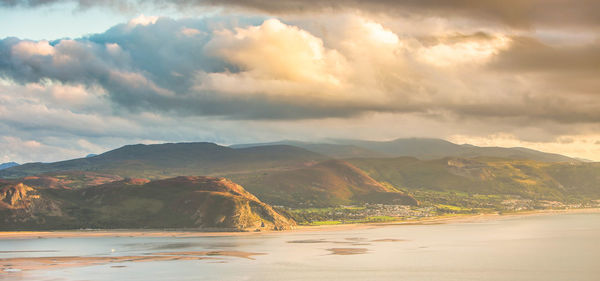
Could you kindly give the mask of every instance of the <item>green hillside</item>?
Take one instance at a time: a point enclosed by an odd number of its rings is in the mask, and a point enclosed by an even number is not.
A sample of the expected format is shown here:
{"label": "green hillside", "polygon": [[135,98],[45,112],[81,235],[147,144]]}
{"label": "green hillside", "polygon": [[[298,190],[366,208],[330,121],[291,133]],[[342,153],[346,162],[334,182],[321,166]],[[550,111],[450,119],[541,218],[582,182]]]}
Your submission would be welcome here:
{"label": "green hillside", "polygon": [[385,185],[378,182],[359,169],[347,162],[338,160],[328,160],[312,166],[290,170],[241,175],[232,175],[231,178],[243,185],[250,191],[266,202],[276,205],[282,205],[290,207],[300,207],[331,206],[370,203],[380,203],[410,205],[418,205],[417,201],[409,195],[402,192],[389,185]]}
{"label": "green hillside", "polygon": [[561,164],[549,165],[544,167],[544,171],[553,177],[562,187],[566,193],[573,197],[582,198],[594,197],[600,199],[600,163],[578,163],[569,165]]}
{"label": "green hillside", "polygon": [[581,202],[600,199],[600,165],[596,163],[551,163],[526,160],[515,160],[495,158],[478,158],[474,159],[452,158],[446,158],[434,160],[420,160],[408,157],[399,158],[367,158],[346,160],[364,171],[375,179],[403,189],[414,195],[421,201],[440,202],[477,205],[477,201],[493,204],[497,204],[504,200],[512,198],[534,200],[543,200],[567,202]]}

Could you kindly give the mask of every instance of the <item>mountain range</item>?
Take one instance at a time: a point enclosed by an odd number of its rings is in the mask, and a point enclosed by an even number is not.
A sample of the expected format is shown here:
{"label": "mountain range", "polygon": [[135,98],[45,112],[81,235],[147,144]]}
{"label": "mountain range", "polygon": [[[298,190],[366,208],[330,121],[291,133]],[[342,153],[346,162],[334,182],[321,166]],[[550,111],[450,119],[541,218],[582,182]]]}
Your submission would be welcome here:
{"label": "mountain range", "polygon": [[278,145],[254,147],[236,149],[211,143],[166,143],[168,144],[136,145],[129,145],[94,156],[50,163],[29,163],[0,171],[0,178],[16,178],[58,171],[87,171],[118,175],[125,177],[134,177],[154,179],[183,175],[220,175],[236,173],[253,172],[283,169],[308,165],[327,159],[327,156],[289,145]]}
{"label": "mountain range", "polygon": [[485,157],[492,157],[527,160],[532,160],[546,162],[581,162],[581,160],[558,154],[548,153],[543,152],[521,147],[506,148],[502,147],[480,147],[468,144],[459,145],[442,139],[422,138],[401,138],[390,141],[342,140],[333,140],[328,143],[322,143],[291,141],[281,141],[277,142],[233,145],[232,148],[245,148],[276,145],[289,145],[303,148],[307,150],[315,152],[335,158],[380,157],[398,157],[407,156],[427,160],[436,159],[446,157],[460,157],[464,158]]}
{"label": "mountain range", "polygon": [[284,209],[315,208],[370,204],[382,204],[416,206],[435,206],[442,204],[472,208],[499,209],[512,200],[546,200],[569,203],[589,202],[600,199],[600,163],[588,163],[564,156],[520,148],[479,147],[468,145],[457,145],[443,140],[429,139],[400,139],[386,142],[339,140],[334,143],[312,143],[289,141],[269,143],[223,146],[212,143],[175,143],[144,145],[129,145],[94,156],[51,163],[31,163],[0,170],[0,218],[5,229],[126,228],[183,228],[239,230],[284,229],[293,227],[296,223]]}

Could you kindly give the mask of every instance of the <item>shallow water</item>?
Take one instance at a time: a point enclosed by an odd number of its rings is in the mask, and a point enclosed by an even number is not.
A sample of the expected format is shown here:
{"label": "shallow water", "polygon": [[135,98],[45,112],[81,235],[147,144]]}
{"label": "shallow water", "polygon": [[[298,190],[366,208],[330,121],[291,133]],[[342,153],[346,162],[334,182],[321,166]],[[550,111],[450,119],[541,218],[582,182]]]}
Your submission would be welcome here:
{"label": "shallow water", "polygon": [[0,240],[0,258],[74,256],[92,257],[143,256],[166,252],[233,251],[264,254],[244,257],[214,254],[209,259],[104,263],[100,265],[56,268],[18,272],[18,268],[4,266],[9,271],[0,273],[1,280],[257,280],[506,280],[579,280],[599,280],[600,272],[600,214],[555,214],[535,216],[512,217],[489,221],[428,225],[402,225],[353,230],[329,231],[222,237],[189,237],[185,238],[163,237],[137,237],[58,238],[11,240]]}

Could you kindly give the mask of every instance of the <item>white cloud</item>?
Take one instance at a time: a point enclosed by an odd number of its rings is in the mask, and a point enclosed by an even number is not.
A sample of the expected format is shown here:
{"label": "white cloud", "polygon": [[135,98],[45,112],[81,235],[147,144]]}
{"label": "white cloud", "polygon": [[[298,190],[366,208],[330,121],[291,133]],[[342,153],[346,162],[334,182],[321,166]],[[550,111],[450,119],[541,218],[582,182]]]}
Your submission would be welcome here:
{"label": "white cloud", "polygon": [[501,34],[498,34],[489,39],[483,40],[469,40],[458,42],[441,42],[432,46],[421,48],[418,52],[419,59],[430,64],[443,67],[455,67],[460,64],[471,63],[481,64],[487,62],[500,51],[504,49],[507,49],[510,44],[511,39]]}
{"label": "white cloud", "polygon": [[242,69],[242,71],[248,73],[252,76],[260,79],[281,80],[306,83],[329,83],[337,80],[337,66],[344,63],[342,58],[333,50],[328,50],[324,48],[322,40],[297,27],[284,24],[276,19],[265,20],[261,26],[252,26],[245,28],[236,28],[235,31],[227,30],[215,31],[213,39],[206,45],[205,49],[208,54],[219,56]]}
{"label": "white cloud", "polygon": [[206,33],[206,32],[198,30],[199,29],[190,28],[186,27],[182,27],[180,31],[181,34],[185,36],[191,37],[199,35],[205,35]]}
{"label": "white cloud", "polygon": [[43,40],[38,42],[28,41],[21,41],[12,47],[12,51],[13,55],[21,58],[25,58],[38,55],[44,56],[51,55],[55,53],[54,47],[50,45],[48,41]]}
{"label": "white cloud", "polygon": [[6,162],[11,161],[22,163],[30,161],[35,158],[38,161],[55,161],[59,159],[67,159],[71,157],[75,158],[80,155],[77,150],[67,149],[63,147],[46,145],[36,140],[30,140],[9,136],[0,137],[0,144],[3,148],[0,152],[0,159]]}
{"label": "white cloud", "polygon": [[523,140],[513,134],[503,133],[496,133],[485,136],[477,136],[455,135],[449,137],[448,140],[461,144],[466,143],[481,146],[519,147],[524,147],[547,152],[557,153],[573,157],[577,157],[589,160],[600,161],[600,148],[594,142],[600,138],[600,134],[578,135],[562,135],[555,138],[554,140],[541,142]]}
{"label": "white cloud", "polygon": [[140,14],[139,16],[132,19],[128,22],[128,26],[130,27],[134,27],[138,25],[146,26],[147,25],[155,24],[156,22],[159,18],[158,16],[145,16],[144,14]]}

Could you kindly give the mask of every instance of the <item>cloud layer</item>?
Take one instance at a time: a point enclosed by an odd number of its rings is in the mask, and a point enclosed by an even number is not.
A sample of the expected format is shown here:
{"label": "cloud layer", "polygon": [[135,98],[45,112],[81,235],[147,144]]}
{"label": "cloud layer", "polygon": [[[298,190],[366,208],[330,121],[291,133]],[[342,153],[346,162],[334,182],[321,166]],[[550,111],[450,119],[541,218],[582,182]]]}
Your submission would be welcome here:
{"label": "cloud layer", "polygon": [[[574,138],[573,143],[589,143],[587,152],[576,151],[576,156],[600,155],[600,148],[595,150],[596,133],[600,127],[600,80],[600,39],[597,35],[598,15],[589,12],[597,4],[593,1],[568,6],[566,1],[500,1],[414,1],[275,1],[223,1],[153,1],[153,5],[175,5],[179,7],[235,7],[244,14],[218,13],[200,18],[175,19],[156,16],[139,16],[104,32],[79,38],[48,41],[35,41],[12,38],[0,39],[0,129],[5,130],[0,141],[8,147],[37,145],[38,160],[56,160],[57,150],[62,155],[93,152],[132,142],[206,140],[226,143],[287,138],[312,139],[335,137],[358,137],[375,139],[415,136],[440,137],[486,143],[495,138],[507,143],[568,145],[557,140]],[[13,1],[1,1],[3,6],[41,6],[63,1]],[[0,159],[35,160],[16,152],[6,152]],[[78,1],[80,6],[113,5],[112,1]],[[143,2],[120,2],[121,8],[134,9]]]}
{"label": "cloud layer", "polygon": [[[256,20],[249,19],[234,26],[221,18],[174,20],[166,18],[147,18],[142,16],[113,28],[104,33],[74,40],[32,41],[7,38],[0,41],[0,72],[5,78],[21,84],[55,81],[88,89],[95,87],[101,88],[113,105],[135,112],[167,112],[184,116],[215,116],[232,119],[303,119],[356,116],[371,112],[414,112],[471,116],[553,120],[559,122],[599,122],[600,114],[596,109],[598,101],[587,93],[596,92],[600,46],[596,43],[572,46],[550,46],[534,38],[481,32],[469,34],[456,33],[440,34],[432,38],[420,38],[415,35],[401,35],[375,21],[358,16],[346,16],[330,22],[321,22],[328,35],[320,37],[299,26],[287,24],[277,19]],[[569,87],[570,95],[565,96],[562,82],[548,87],[554,74],[579,87]]]}
{"label": "cloud layer", "polygon": [[285,14],[328,13],[339,11],[357,10],[368,12],[398,16],[443,17],[449,17],[497,22],[519,28],[529,28],[535,26],[569,27],[588,26],[596,28],[600,27],[600,16],[597,12],[600,8],[600,2],[593,0],[580,0],[575,2],[566,0],[489,0],[485,1],[473,0],[406,0],[402,1],[388,0],[373,0],[369,1],[349,0],[322,0],[318,1],[304,0],[282,0],[278,1],[260,0],[154,0],[150,1],[132,0],[121,1],[109,0],[92,1],[88,0],[0,0],[0,5],[9,6],[21,6],[32,7],[65,2],[75,2],[82,8],[88,8],[94,6],[115,7],[122,10],[137,10],[142,6],[175,7],[181,9],[187,9],[197,7],[218,7],[225,6],[269,13],[279,15]]}

